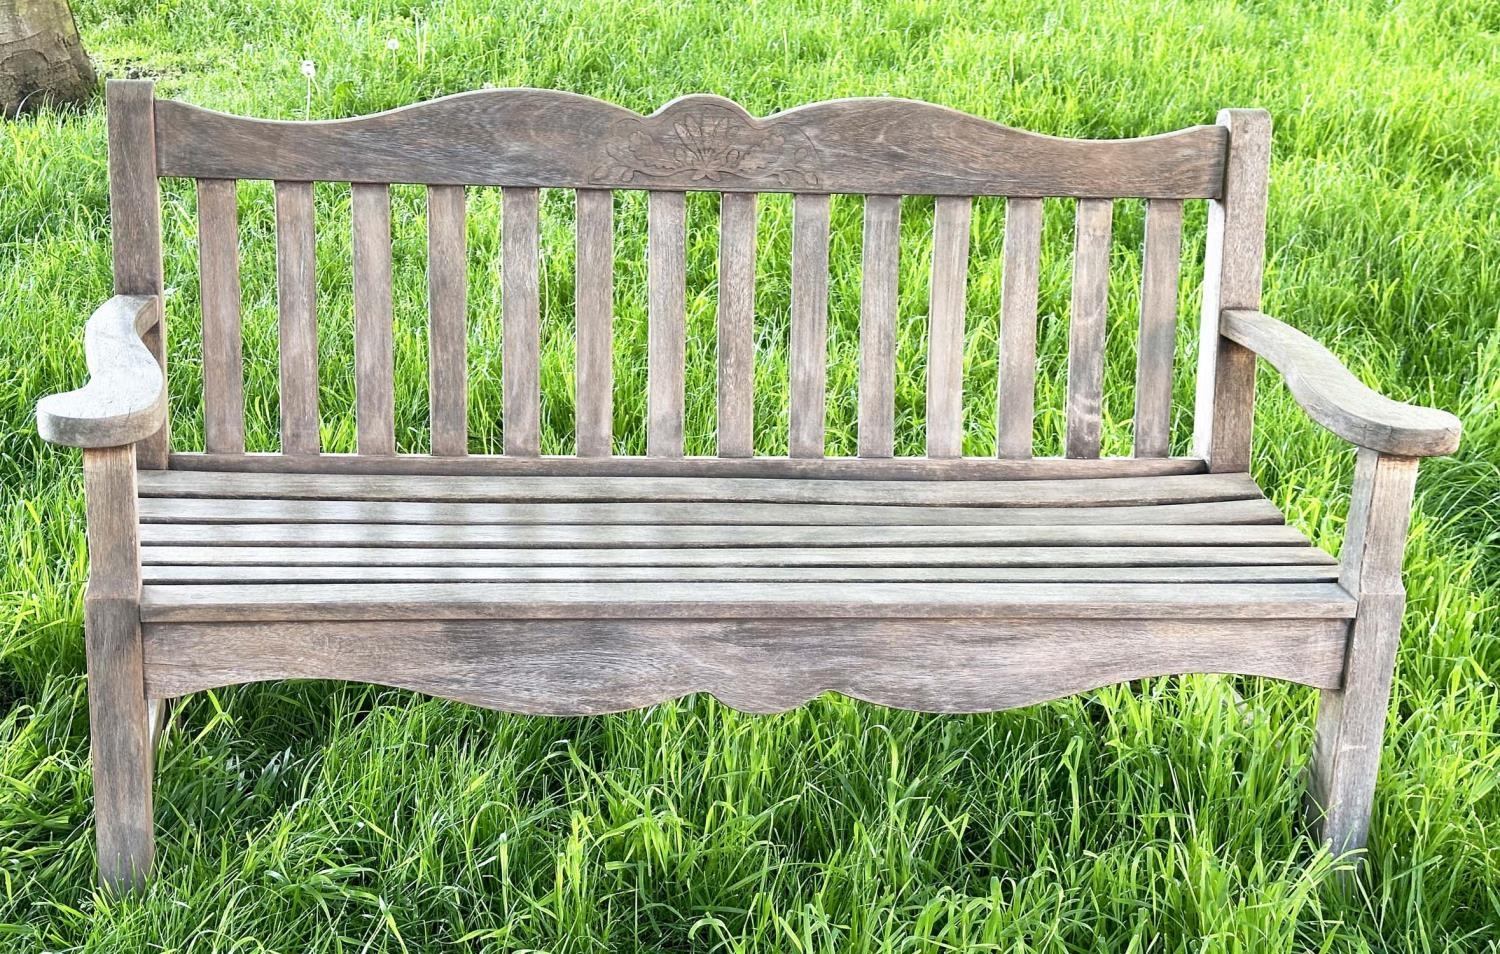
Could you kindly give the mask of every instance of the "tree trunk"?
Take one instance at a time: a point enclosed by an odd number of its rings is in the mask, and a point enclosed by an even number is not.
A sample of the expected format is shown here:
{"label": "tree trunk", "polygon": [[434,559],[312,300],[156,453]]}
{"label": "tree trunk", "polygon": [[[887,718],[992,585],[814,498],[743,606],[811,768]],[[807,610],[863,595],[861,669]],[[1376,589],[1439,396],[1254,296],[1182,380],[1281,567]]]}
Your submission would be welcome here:
{"label": "tree trunk", "polygon": [[15,116],[22,108],[46,102],[55,103],[79,100],[91,94],[96,84],[95,74],[84,50],[67,0],[0,0],[0,116]]}

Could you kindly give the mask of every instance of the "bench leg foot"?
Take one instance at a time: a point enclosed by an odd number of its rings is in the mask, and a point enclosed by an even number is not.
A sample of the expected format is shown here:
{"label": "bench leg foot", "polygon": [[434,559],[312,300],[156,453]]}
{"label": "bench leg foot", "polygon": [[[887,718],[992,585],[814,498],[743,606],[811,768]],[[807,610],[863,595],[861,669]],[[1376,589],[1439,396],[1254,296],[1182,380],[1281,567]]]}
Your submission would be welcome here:
{"label": "bench leg foot", "polygon": [[1309,790],[1309,812],[1316,834],[1336,857],[1359,851],[1366,846],[1390,694],[1405,594],[1388,594],[1366,594],[1361,598],[1349,645],[1342,689],[1321,691]]}
{"label": "bench leg foot", "polygon": [[150,872],[154,851],[152,791],[153,751],[142,664],[142,650],[138,602],[133,599],[117,597],[87,598],[85,605],[85,625],[88,661],[88,686],[99,878],[104,887],[119,891],[142,889]]}

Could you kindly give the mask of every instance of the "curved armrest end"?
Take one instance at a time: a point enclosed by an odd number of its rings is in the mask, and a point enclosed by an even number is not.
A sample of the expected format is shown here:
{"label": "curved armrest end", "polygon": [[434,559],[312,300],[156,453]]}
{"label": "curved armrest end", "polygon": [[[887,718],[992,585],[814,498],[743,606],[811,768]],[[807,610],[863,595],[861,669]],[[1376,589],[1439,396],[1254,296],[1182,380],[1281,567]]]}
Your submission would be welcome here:
{"label": "curved armrest end", "polygon": [[1462,424],[1456,416],[1442,410],[1398,402],[1365,387],[1326,347],[1286,323],[1257,311],[1233,309],[1221,313],[1220,334],[1258,354],[1281,373],[1295,399],[1314,420],[1339,437],[1366,448],[1404,457],[1442,456],[1453,453],[1459,445]]}
{"label": "curved armrest end", "polygon": [[41,398],[37,407],[37,427],[42,438],[50,443],[89,448],[129,445],[151,435],[164,426],[166,399],[162,370],[140,336],[159,321],[161,303],[159,297],[116,295],[94,312],[85,328],[85,354],[91,380],[82,388]]}

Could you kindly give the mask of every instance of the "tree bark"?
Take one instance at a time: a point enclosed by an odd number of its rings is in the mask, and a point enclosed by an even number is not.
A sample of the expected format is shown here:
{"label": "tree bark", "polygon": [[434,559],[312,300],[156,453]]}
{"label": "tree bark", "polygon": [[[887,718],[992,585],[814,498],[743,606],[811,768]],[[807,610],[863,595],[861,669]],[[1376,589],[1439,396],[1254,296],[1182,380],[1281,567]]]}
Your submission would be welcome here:
{"label": "tree bark", "polygon": [[22,108],[48,103],[71,102],[90,96],[95,87],[96,77],[83,47],[67,0],[0,0],[0,116],[15,116]]}

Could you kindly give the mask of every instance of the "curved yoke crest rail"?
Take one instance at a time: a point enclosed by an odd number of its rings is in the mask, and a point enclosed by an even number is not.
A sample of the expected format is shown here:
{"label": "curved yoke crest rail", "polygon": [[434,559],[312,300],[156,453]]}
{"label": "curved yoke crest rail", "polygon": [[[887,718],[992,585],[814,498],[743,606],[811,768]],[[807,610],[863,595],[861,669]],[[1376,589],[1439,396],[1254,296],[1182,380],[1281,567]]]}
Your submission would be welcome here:
{"label": "curved yoke crest rail", "polygon": [[1228,135],[1222,126],[1197,126],[1150,137],[1120,140],[1065,139],[1021,131],[938,105],[895,98],[855,98],[814,103],[760,119],[728,99],[707,95],[683,96],[647,117],[608,102],[572,93],[524,88],[469,92],[353,119],[305,122],[273,121],[233,116],[174,101],[157,101],[154,113],[159,175],[197,178],[312,180],[570,188],[812,192],[823,193],[1182,198],[1215,198],[1221,195]]}

